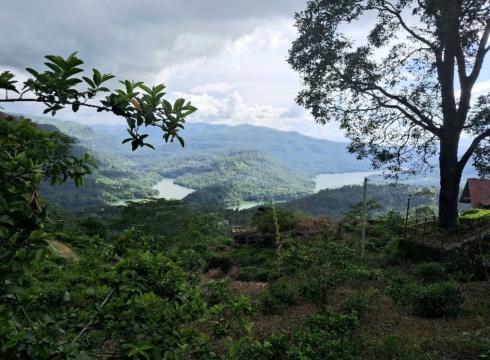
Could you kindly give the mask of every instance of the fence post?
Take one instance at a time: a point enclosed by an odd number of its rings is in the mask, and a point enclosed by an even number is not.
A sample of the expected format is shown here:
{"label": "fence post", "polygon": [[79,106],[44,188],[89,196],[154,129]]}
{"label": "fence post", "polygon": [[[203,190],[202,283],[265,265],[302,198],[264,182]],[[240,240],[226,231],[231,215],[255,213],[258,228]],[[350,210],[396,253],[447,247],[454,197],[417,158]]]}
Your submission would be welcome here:
{"label": "fence post", "polygon": [[361,250],[361,256],[363,257],[365,252],[366,232],[367,204],[367,182],[368,180],[366,176],[364,179],[363,200],[363,218],[362,229]]}
{"label": "fence post", "polygon": [[409,218],[409,214],[411,199],[411,195],[409,192],[407,200],[406,216],[405,221],[405,234],[407,233],[408,223]]}

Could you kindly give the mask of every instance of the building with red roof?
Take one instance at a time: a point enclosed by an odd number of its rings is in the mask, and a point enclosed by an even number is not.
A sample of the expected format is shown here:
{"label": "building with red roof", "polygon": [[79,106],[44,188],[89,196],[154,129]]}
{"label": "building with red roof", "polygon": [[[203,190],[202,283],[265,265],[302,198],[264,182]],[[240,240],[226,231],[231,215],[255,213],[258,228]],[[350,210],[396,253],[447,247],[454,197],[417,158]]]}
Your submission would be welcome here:
{"label": "building with red roof", "polygon": [[466,203],[471,204],[471,208],[490,208],[490,179],[468,179],[460,199],[460,203]]}

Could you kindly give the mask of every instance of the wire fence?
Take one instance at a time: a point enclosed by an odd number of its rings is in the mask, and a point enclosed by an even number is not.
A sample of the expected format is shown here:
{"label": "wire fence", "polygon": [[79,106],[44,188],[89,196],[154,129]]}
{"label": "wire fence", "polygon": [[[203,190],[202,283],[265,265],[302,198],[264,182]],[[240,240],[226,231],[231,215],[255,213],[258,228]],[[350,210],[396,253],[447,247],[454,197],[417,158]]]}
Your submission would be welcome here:
{"label": "wire fence", "polygon": [[490,218],[475,219],[452,229],[447,230],[443,229],[438,226],[438,219],[435,217],[426,217],[422,219],[417,218],[411,219],[407,222],[405,233],[405,239],[411,241],[435,248],[440,248],[448,250],[475,241],[481,240],[487,236],[490,236]]}

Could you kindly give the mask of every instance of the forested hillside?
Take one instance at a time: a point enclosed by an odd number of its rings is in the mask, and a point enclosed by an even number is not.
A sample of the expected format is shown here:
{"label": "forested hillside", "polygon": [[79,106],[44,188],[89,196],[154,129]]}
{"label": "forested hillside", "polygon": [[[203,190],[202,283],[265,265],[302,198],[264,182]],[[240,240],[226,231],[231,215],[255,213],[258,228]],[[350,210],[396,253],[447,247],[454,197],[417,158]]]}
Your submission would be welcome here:
{"label": "forested hillside", "polygon": [[[338,189],[330,189],[322,190],[318,193],[284,203],[278,204],[278,206],[294,210],[302,211],[313,216],[326,215],[336,220],[340,220],[343,215],[353,206],[362,202],[363,196],[363,188],[360,186],[345,186]],[[420,187],[400,184],[396,185],[377,185],[369,184],[367,192],[367,197],[369,201],[374,201],[378,203],[380,207],[377,211],[380,213],[392,210],[402,212],[406,209],[408,194],[412,195],[411,206],[416,207],[423,205],[435,206],[437,202],[437,194],[425,191]]]}
{"label": "forested hillside", "polygon": [[177,184],[198,190],[188,197],[189,201],[203,204],[210,203],[226,206],[238,203],[243,200],[259,200],[296,198],[312,192],[314,184],[310,177],[318,173],[357,171],[367,169],[366,163],[358,161],[346,151],[345,144],[311,138],[292,132],[283,132],[262,127],[213,125],[198,123],[187,125],[187,146],[182,149],[177,143],[163,144],[149,128],[149,138],[156,146],[156,150],[144,149],[134,153],[120,142],[125,135],[122,127],[97,125],[92,128],[72,122],[42,117],[32,117],[37,122],[54,126],[75,139],[78,145],[98,158],[99,170],[87,178],[88,186],[80,193],[74,193],[74,188],[67,185],[55,190],[43,186],[43,193],[56,204],[68,210],[80,210],[110,202],[148,197],[157,194],[150,188],[162,177],[173,178]]}

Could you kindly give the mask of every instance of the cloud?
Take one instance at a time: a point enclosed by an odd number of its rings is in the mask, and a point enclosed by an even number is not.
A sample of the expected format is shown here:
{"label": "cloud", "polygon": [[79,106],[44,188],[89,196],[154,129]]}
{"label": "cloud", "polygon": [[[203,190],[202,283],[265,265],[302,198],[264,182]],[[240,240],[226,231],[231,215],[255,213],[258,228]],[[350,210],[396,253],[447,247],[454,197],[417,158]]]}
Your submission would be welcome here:
{"label": "cloud", "polygon": [[48,53],[67,54],[79,50],[82,57],[90,60],[90,65],[107,66],[108,70],[130,76],[138,75],[146,80],[163,67],[187,61],[194,58],[213,54],[244,33],[251,30],[259,23],[285,17],[290,19],[295,12],[303,8],[306,0],[280,0],[272,1],[250,0],[246,1],[236,0],[141,0],[137,1],[81,0],[76,1],[54,0],[46,1],[25,0],[21,1],[8,1],[3,4],[0,19],[4,33],[0,38],[0,64],[20,68],[41,64],[42,56]]}
{"label": "cloud", "polygon": [[[48,53],[66,55],[78,49],[80,57],[88,61],[87,68],[96,67],[105,72],[111,72],[122,78],[146,81],[150,84],[164,82],[171,98],[183,96],[192,100],[199,109],[190,120],[236,125],[244,123],[297,131],[310,136],[339,140],[345,140],[337,124],[317,125],[306,111],[295,104],[294,100],[301,87],[300,78],[290,68],[286,60],[291,43],[297,36],[292,15],[305,7],[306,0],[142,0],[138,1],[80,0],[76,1],[56,0],[45,1],[24,0],[20,1],[5,1],[0,12],[0,21],[4,30],[0,39],[0,70],[8,69],[18,73],[23,67],[42,67],[42,57]],[[87,123],[109,123],[122,121],[110,115],[81,111],[76,114],[66,111],[59,114],[60,117]],[[373,20],[367,16],[361,19],[362,26],[349,29],[349,38],[361,42]],[[13,105],[6,110],[38,114],[42,111],[40,106]],[[477,84],[477,93],[483,93],[490,89],[489,81]],[[490,74],[486,66],[480,78],[487,79]]]}

